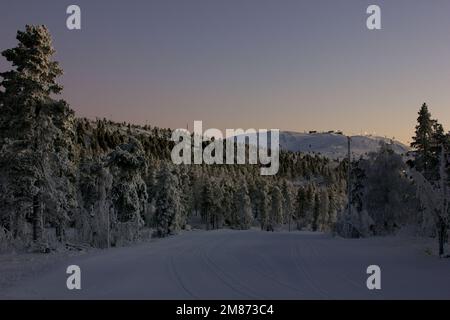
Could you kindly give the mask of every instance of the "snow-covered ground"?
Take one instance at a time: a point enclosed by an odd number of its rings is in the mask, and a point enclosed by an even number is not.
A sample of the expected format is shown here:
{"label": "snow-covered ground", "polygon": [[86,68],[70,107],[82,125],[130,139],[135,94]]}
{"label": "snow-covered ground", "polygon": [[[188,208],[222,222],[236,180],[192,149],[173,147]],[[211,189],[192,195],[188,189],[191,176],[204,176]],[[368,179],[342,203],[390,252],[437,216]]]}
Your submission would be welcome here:
{"label": "snow-covered ground", "polygon": [[[284,131],[280,133],[280,144],[281,148],[287,150],[295,152],[314,153],[334,159],[342,159],[347,157],[348,151],[348,144],[346,136],[334,133],[317,133],[313,134]],[[355,136],[351,136],[351,150],[353,158],[358,158],[361,156],[365,156],[371,152],[376,152],[379,148],[381,140],[382,141],[389,144],[392,143],[393,151],[399,154],[406,154],[409,150],[409,148],[400,142],[395,140],[373,135],[357,135]]]}
{"label": "snow-covered ground", "polygon": [[[324,234],[301,232],[275,232],[218,230],[220,231],[190,231],[177,236],[128,247],[92,252],[82,255],[68,257],[37,273],[18,281],[12,287],[0,289],[0,297],[4,299],[18,298],[45,299],[51,298],[70,299],[197,299],[248,299],[344,299],[348,298],[389,299],[431,298],[450,299],[450,259],[440,259],[428,253],[436,244],[423,239],[390,237],[386,238],[354,239],[333,238]],[[66,269],[71,263],[81,266],[81,290],[69,291],[66,287]],[[381,290],[369,291],[366,286],[366,267],[374,264],[381,266]],[[2,259],[3,267],[10,262]]]}

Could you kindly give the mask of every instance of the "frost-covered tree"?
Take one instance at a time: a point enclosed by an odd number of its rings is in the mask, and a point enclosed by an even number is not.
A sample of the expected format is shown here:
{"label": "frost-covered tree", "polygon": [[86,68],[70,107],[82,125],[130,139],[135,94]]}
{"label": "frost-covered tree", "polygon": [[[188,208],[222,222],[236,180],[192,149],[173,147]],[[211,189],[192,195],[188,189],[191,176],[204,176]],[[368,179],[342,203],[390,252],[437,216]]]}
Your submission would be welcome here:
{"label": "frost-covered tree", "polygon": [[80,207],[78,211],[72,216],[73,221],[78,234],[78,240],[83,243],[88,243],[95,247],[105,248],[110,246],[113,242],[112,232],[111,228],[115,221],[114,207],[111,196],[113,178],[108,169],[104,167],[102,163],[97,163],[85,162],[80,166],[79,171],[80,178],[78,186],[79,188],[79,196],[78,203]]}
{"label": "frost-covered tree", "polygon": [[321,205],[320,201],[319,192],[317,192],[314,194],[313,207],[313,212],[312,229],[313,231],[317,231],[319,228],[319,220],[321,209]]}
{"label": "frost-covered tree", "polygon": [[364,183],[365,187],[364,196],[364,206],[368,213],[375,222],[374,231],[377,234],[391,233],[412,219],[412,214],[416,207],[416,200],[413,186],[405,174],[406,166],[400,155],[395,154],[389,145],[382,143],[378,152],[371,154],[369,160],[366,164],[365,169],[366,178]]}
{"label": "frost-covered tree", "polygon": [[439,161],[441,146],[445,144],[446,138],[443,127],[437,120],[431,118],[431,114],[429,111],[428,106],[424,103],[420,109],[415,132],[411,146],[415,151],[415,157],[413,162],[416,170],[423,173],[426,179],[430,181],[435,181],[439,180]]}
{"label": "frost-covered tree", "polygon": [[269,225],[269,202],[270,204],[269,197],[269,193],[267,188],[267,184],[262,179],[258,179],[256,183],[255,195],[253,199],[255,215],[259,219],[261,230],[267,229]]}
{"label": "frost-covered tree", "polygon": [[448,238],[447,234],[450,223],[450,217],[448,201],[450,197],[448,186],[448,155],[443,147],[441,150],[440,163],[440,180],[438,184],[435,184],[427,180],[424,175],[413,168],[408,171],[417,186],[417,195],[420,200],[421,207],[423,215],[429,219],[434,223],[438,241],[438,250],[440,257],[444,256],[444,245]]}
{"label": "frost-covered tree", "polygon": [[137,140],[131,139],[129,143],[118,146],[108,157],[107,164],[111,171],[114,177],[112,196],[114,204],[117,210],[117,217],[119,222],[128,222],[130,221],[141,222],[142,215],[148,197],[147,192],[146,185],[142,178],[143,174],[146,169],[146,163],[143,154],[142,147]]}
{"label": "frost-covered tree", "polygon": [[[221,206],[224,200],[223,199],[222,189],[217,179],[212,178],[204,176],[203,179],[203,183],[200,196],[200,209],[202,220],[206,225],[206,229],[217,229],[222,226],[224,220],[223,211]],[[228,218],[229,223],[233,225],[237,224],[238,217],[234,211]]]}
{"label": "frost-covered tree", "polygon": [[157,236],[162,237],[175,233],[180,229],[179,220],[181,201],[180,193],[177,187],[178,185],[178,179],[171,170],[169,164],[164,164],[157,175],[157,186],[155,208],[155,222],[157,229]]}
{"label": "frost-covered tree", "polygon": [[424,103],[421,108],[418,114],[419,114],[417,121],[418,123],[416,127],[415,134],[411,146],[417,151],[416,164],[418,171],[428,171],[431,163],[432,158],[431,149],[431,141],[433,133],[433,122],[428,107],[426,103]]}
{"label": "frost-covered tree", "polygon": [[352,199],[352,211],[350,216],[346,211],[338,222],[341,235],[353,237],[364,237],[374,234],[378,235],[389,234],[394,232],[403,226],[414,221],[415,217],[414,213],[417,207],[417,201],[413,187],[405,173],[406,166],[401,156],[393,152],[391,145],[381,142],[379,151],[371,153],[367,159],[361,159],[354,165],[355,169],[352,171],[359,173],[353,177],[353,189],[355,192]]}
{"label": "frost-covered tree", "polygon": [[[33,116],[39,111],[40,103],[50,100],[51,94],[59,94],[63,87],[56,83],[56,78],[62,74],[62,70],[59,66],[57,62],[52,60],[55,50],[53,49],[51,37],[48,29],[44,26],[35,26],[27,25],[25,31],[17,31],[17,37],[18,43],[17,47],[3,51],[2,54],[12,64],[15,69],[5,72],[0,73],[0,75],[3,79],[0,84],[5,89],[1,91],[2,111],[2,119],[6,118],[11,120],[16,119],[6,128],[18,130],[32,126],[33,122]],[[10,116],[15,114],[15,118]]]}
{"label": "frost-covered tree", "polygon": [[140,229],[144,224],[143,218],[146,211],[148,197],[146,184],[143,178],[145,174],[147,166],[144,156],[142,146],[138,140],[131,138],[129,142],[121,145],[108,155],[107,164],[113,176],[113,183],[111,192],[111,196],[117,220],[115,227],[117,229],[118,237],[124,240],[133,241],[138,239]]}
{"label": "frost-covered tree", "polygon": [[194,205],[194,198],[192,190],[192,185],[190,181],[190,177],[187,170],[186,166],[182,166],[178,168],[177,176],[179,177],[179,186],[181,202],[180,223],[181,223],[180,227],[184,229],[188,221],[188,220],[192,213]]}
{"label": "frost-covered tree", "polygon": [[202,219],[205,224],[207,229],[210,229],[210,223],[212,219],[211,218],[215,209],[215,195],[214,193],[212,181],[208,178],[204,178],[201,194],[201,213]]}
{"label": "frost-covered tree", "polygon": [[329,230],[333,231],[334,233],[336,223],[337,221],[337,214],[340,209],[341,205],[339,200],[339,196],[337,192],[332,188],[330,188],[328,192],[329,199],[328,204],[328,219],[326,224]]}
{"label": "frost-covered tree", "polygon": [[219,180],[215,179],[211,181],[211,193],[212,197],[211,206],[209,210],[209,223],[213,229],[218,229],[222,227],[224,219],[223,212],[221,205],[223,202],[222,197],[223,199],[222,187]]}
{"label": "frost-covered tree", "polygon": [[314,198],[314,193],[315,195],[314,189],[311,185],[307,187],[300,187],[297,192],[296,201],[296,213],[297,229],[300,230],[304,228],[312,228],[313,220]]}
{"label": "frost-covered tree", "polygon": [[225,224],[233,226],[233,220],[235,220],[234,197],[235,191],[235,187],[232,181],[227,177],[221,177],[221,178],[217,185],[217,192],[218,196],[217,200],[216,227],[221,229]]}
{"label": "frost-covered tree", "polygon": [[292,185],[286,180],[283,180],[282,189],[281,191],[283,196],[283,206],[284,222],[288,224],[288,228],[289,232],[291,230],[292,218],[294,213],[293,210],[293,200],[291,192]]}
{"label": "frost-covered tree", "polygon": [[324,188],[319,192],[318,199],[319,200],[318,207],[317,228],[321,231],[327,231],[328,229],[329,213],[329,196],[328,192],[326,188]]}
{"label": "frost-covered tree", "polygon": [[241,186],[235,195],[235,205],[238,213],[239,223],[239,228],[244,230],[250,228],[253,221],[253,216],[250,198],[248,192],[246,184],[242,182]]}
{"label": "frost-covered tree", "polygon": [[25,227],[28,220],[32,225],[32,238],[37,244],[42,245],[44,224],[53,224],[60,232],[68,219],[67,212],[74,204],[74,190],[67,181],[67,177],[74,174],[70,159],[72,155],[71,142],[72,137],[70,127],[73,120],[73,113],[64,101],[54,101],[51,95],[60,93],[62,87],[56,83],[56,78],[63,72],[52,58],[54,51],[48,30],[43,26],[26,26],[26,30],[17,32],[18,47],[3,51],[2,55],[13,64],[14,70],[1,73],[0,92],[0,137],[2,148],[0,156],[2,182],[7,185],[8,192],[1,202],[5,202],[10,206],[8,227],[16,237],[27,238]]}
{"label": "frost-covered tree", "polygon": [[271,192],[271,210],[269,219],[269,223],[268,230],[273,231],[276,225],[282,224],[283,222],[283,196],[279,187],[275,185],[275,186],[272,187]]}
{"label": "frost-covered tree", "polygon": [[297,225],[297,229],[300,230],[304,227],[304,223],[306,219],[306,210],[307,212],[306,204],[307,206],[306,199],[306,191],[304,187],[299,187],[297,191],[296,197],[295,208],[295,216]]}

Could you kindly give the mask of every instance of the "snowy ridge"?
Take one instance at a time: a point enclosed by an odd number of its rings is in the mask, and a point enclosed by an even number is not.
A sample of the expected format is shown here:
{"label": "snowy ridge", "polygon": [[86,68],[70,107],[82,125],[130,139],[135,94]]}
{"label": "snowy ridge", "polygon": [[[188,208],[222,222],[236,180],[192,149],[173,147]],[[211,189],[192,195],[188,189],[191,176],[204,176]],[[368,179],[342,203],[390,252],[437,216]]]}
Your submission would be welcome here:
{"label": "snowy ridge", "polygon": [[[280,145],[281,149],[294,152],[300,152],[314,154],[319,154],[326,157],[334,159],[341,159],[347,157],[347,136],[337,133],[304,133],[288,131],[280,131]],[[352,155],[355,157],[366,156],[371,152],[378,150],[381,141],[391,144],[394,151],[399,154],[405,154],[410,150],[409,147],[398,141],[383,137],[368,135],[356,135],[351,137]]]}

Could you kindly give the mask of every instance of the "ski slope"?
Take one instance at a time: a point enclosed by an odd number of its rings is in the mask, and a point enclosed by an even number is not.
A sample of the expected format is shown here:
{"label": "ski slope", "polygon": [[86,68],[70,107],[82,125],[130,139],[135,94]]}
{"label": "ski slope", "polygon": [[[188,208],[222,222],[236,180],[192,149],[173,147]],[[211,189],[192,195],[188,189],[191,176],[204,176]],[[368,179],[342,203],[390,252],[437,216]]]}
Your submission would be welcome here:
{"label": "ski slope", "polygon": [[[347,137],[343,135],[332,133],[317,133],[313,134],[284,131],[280,133],[280,145],[282,149],[296,152],[300,152],[313,154],[317,154],[334,159],[342,159],[346,157],[348,152],[347,141]],[[369,135],[356,135],[351,137],[351,150],[353,158],[365,157],[371,152],[379,150],[380,142],[384,142],[390,144],[396,154],[406,154],[410,149],[406,146],[398,141],[382,137]]]}
{"label": "ski slope", "polygon": [[[315,154],[334,159],[342,159],[348,157],[348,141],[345,135],[334,133],[306,133],[287,131],[280,131],[279,144],[281,149],[294,152],[300,152],[308,154]],[[352,157],[356,159],[367,156],[370,152],[376,152],[380,146],[380,142],[384,142],[391,145],[394,152],[401,155],[405,155],[410,150],[407,146],[400,142],[395,140],[383,137],[370,135],[356,135],[351,137],[351,149]],[[257,133],[248,135],[256,141],[259,137]],[[268,140],[270,143],[270,135]],[[243,138],[242,134],[240,137]]]}
{"label": "ski slope", "polygon": [[[0,297],[4,299],[164,299],[382,299],[450,299],[450,261],[426,254],[426,247],[435,243],[424,244],[424,239],[377,238],[365,239],[341,239],[322,234],[302,232],[275,232],[218,230],[220,231],[193,231],[165,239],[157,240],[135,246],[92,252],[60,262],[39,274],[20,281],[9,289],[0,291]],[[66,269],[71,263],[81,266],[81,290],[70,291],[66,287]],[[375,263],[381,267],[381,290],[369,291],[366,286],[366,267]]]}

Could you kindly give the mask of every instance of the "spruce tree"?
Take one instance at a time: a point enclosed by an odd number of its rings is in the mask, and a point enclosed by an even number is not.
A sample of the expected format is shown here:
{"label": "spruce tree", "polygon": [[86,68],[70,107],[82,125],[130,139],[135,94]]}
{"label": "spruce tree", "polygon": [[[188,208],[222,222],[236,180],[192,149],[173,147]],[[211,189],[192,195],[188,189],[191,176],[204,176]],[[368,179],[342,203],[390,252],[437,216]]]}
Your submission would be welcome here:
{"label": "spruce tree", "polygon": [[238,213],[239,223],[239,227],[244,230],[250,228],[253,221],[253,217],[250,199],[247,187],[245,183],[241,183],[241,187],[235,196],[235,205]]}
{"label": "spruce tree", "polygon": [[426,177],[430,177],[430,171],[432,164],[433,160],[432,149],[433,127],[433,120],[431,119],[431,115],[429,111],[426,103],[424,103],[419,111],[419,115],[417,119],[418,124],[416,126],[415,135],[410,146],[416,150],[415,164],[416,168],[419,172],[424,172]]}
{"label": "spruce tree", "polygon": [[306,191],[303,187],[299,187],[297,191],[296,200],[295,212],[297,227],[298,230],[300,230],[305,226],[306,214]]}
{"label": "spruce tree", "polygon": [[283,223],[283,195],[282,195],[279,187],[275,185],[272,189],[271,192],[271,212],[269,220],[269,228],[272,232],[274,230],[275,226]]}
{"label": "spruce tree", "polygon": [[267,229],[269,222],[269,194],[267,189],[267,185],[265,181],[260,178],[257,183],[255,202],[256,216],[259,217],[261,228],[261,230]]}
{"label": "spruce tree", "polygon": [[319,193],[317,191],[314,196],[313,207],[313,214],[312,229],[313,231],[317,231],[319,227],[319,219],[321,208]]}
{"label": "spruce tree", "polygon": [[329,196],[328,192],[326,188],[324,188],[320,191],[319,196],[319,209],[317,221],[317,226],[320,231],[325,231],[328,229],[329,211]]}
{"label": "spruce tree", "polygon": [[215,208],[215,201],[214,197],[215,197],[213,188],[213,184],[210,178],[205,178],[201,194],[201,214],[203,222],[206,224],[206,229],[209,229],[214,226],[211,224],[213,215]]}
{"label": "spruce tree", "polygon": [[0,75],[3,79],[0,83],[0,87],[4,88],[2,95],[2,108],[1,113],[2,120],[8,120],[8,123],[3,122],[0,127],[14,130],[18,133],[24,129],[30,129],[34,122],[33,120],[39,112],[42,103],[51,100],[51,94],[58,94],[62,91],[62,87],[56,82],[56,78],[62,74],[62,70],[59,66],[58,62],[52,60],[55,50],[53,49],[51,37],[48,29],[44,26],[35,26],[27,25],[25,31],[18,31],[17,34],[18,45],[14,48],[5,50],[1,53],[12,65],[16,69],[0,73]]}
{"label": "spruce tree", "polygon": [[179,219],[181,203],[181,199],[179,191],[177,187],[178,185],[178,178],[172,173],[168,164],[164,164],[157,175],[157,193],[155,205],[155,222],[157,229],[157,235],[161,238],[179,231]]}
{"label": "spruce tree", "polygon": [[288,223],[288,228],[290,232],[291,228],[292,219],[293,211],[293,203],[290,186],[287,180],[283,179],[282,190],[282,194],[284,199],[283,204],[284,223]]}
{"label": "spruce tree", "polygon": [[314,215],[315,195],[316,193],[314,185],[308,185],[307,189],[306,189],[305,210],[305,224],[308,228],[313,229],[314,219]]}
{"label": "spruce tree", "polygon": [[[14,212],[11,219],[15,220],[13,233],[17,236],[21,236],[27,217],[31,217],[33,240],[40,245],[43,236],[44,220],[53,224],[57,229],[68,220],[63,210],[69,210],[74,196],[68,185],[65,177],[73,174],[69,161],[71,139],[66,125],[74,115],[65,102],[53,100],[52,95],[60,93],[62,89],[55,79],[63,73],[57,62],[52,60],[54,50],[49,32],[45,26],[27,26],[25,31],[18,31],[17,35],[18,45],[1,53],[15,69],[0,73],[0,138],[0,143],[3,147],[0,163],[2,182],[7,186],[9,201]],[[51,211],[45,208],[56,208]]]}
{"label": "spruce tree", "polygon": [[223,217],[221,208],[222,198],[223,196],[222,189],[217,179],[213,179],[211,185],[211,205],[209,213],[209,222],[211,225],[213,230],[214,229],[218,229],[222,226],[223,222]]}
{"label": "spruce tree", "polygon": [[337,212],[339,209],[339,203],[336,191],[332,188],[330,188],[328,194],[329,198],[328,217],[327,225],[330,230],[333,231],[335,230],[335,225],[337,221]]}

